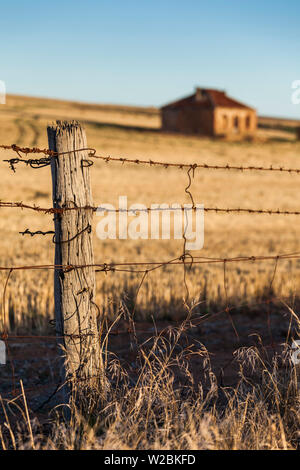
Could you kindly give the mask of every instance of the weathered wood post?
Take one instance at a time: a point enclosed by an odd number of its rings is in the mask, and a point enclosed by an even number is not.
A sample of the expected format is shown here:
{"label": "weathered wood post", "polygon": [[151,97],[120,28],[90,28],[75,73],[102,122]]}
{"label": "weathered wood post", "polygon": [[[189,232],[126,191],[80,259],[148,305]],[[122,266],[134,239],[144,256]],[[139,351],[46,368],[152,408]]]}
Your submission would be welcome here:
{"label": "weathered wood post", "polygon": [[56,326],[59,344],[65,352],[65,364],[64,371],[65,379],[79,386],[83,383],[83,388],[92,387],[98,382],[103,373],[103,368],[97,322],[97,308],[94,302],[95,292],[95,275],[93,267],[73,268],[71,267],[94,264],[91,228],[93,214],[91,209],[85,209],[93,205],[88,164],[88,150],[77,150],[87,148],[87,142],[85,132],[78,122],[65,122],[57,121],[55,125],[47,127],[49,148],[59,154],[53,158],[51,163],[53,190],[53,208],[69,209],[55,215],[55,265],[71,266],[67,269],[56,269],[54,276],[54,287]]}

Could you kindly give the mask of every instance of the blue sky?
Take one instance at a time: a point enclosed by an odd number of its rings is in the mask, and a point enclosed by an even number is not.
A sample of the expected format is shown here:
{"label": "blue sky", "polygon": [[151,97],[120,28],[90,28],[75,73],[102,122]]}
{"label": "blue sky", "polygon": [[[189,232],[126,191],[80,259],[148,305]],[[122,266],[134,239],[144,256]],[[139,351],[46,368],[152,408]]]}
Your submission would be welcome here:
{"label": "blue sky", "polygon": [[231,95],[257,108],[260,114],[300,118],[300,105],[291,105],[292,82],[300,78],[300,0],[179,0],[72,0],[50,1],[34,0],[1,2],[0,11],[0,79],[5,81],[9,93],[43,96],[94,102],[145,105],[161,105],[169,101],[191,93],[196,85],[224,89]]}

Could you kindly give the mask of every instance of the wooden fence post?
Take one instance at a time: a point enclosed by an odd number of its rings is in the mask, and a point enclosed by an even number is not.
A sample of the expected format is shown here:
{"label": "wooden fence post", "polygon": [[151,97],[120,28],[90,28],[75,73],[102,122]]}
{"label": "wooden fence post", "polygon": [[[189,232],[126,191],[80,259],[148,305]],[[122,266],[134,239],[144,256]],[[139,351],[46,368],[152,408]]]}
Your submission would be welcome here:
{"label": "wooden fence post", "polygon": [[[97,307],[94,302],[95,292],[95,274],[93,266],[84,268],[56,269],[54,276],[54,288],[56,327],[59,344],[65,352],[65,362],[64,371],[65,379],[76,385],[83,384],[83,388],[95,385],[103,375],[103,367],[99,335],[97,324]],[[68,153],[54,157],[51,164],[53,191],[53,208],[68,208],[93,206],[88,163],[88,150],[73,151],[87,148],[85,131],[77,121],[65,122],[57,121],[55,125],[47,127],[49,149],[59,153],[68,152]],[[88,209],[65,210],[60,214],[55,214],[55,265],[90,265],[94,263],[91,228],[93,211]]]}

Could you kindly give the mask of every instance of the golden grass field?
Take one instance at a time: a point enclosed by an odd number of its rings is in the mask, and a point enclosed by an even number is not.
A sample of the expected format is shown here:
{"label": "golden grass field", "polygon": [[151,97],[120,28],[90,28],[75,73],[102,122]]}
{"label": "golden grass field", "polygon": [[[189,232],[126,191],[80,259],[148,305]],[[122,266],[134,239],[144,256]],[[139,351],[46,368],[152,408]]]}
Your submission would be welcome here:
{"label": "golden grass field", "polygon": [[[36,414],[32,411],[46,399],[59,379],[54,342],[9,338],[16,380],[22,379],[26,390],[11,400],[12,374],[10,363],[1,370],[0,411],[0,449],[299,449],[299,380],[290,359],[291,318],[296,318],[299,305],[300,260],[280,260],[275,268],[274,261],[252,261],[226,264],[227,297],[224,286],[224,264],[194,265],[187,273],[190,301],[194,302],[193,318],[220,311],[228,305],[245,306],[232,313],[242,337],[237,341],[227,317],[215,318],[201,329],[186,329],[186,325],[157,335],[149,320],[163,327],[186,316],[183,300],[186,296],[182,266],[167,267],[147,274],[136,299],[135,319],[148,331],[139,337],[140,347],[135,349],[128,335],[110,337],[107,369],[107,393],[87,394],[79,409],[72,401],[71,420],[66,422],[59,413],[49,413],[50,403]],[[168,162],[278,166],[300,168],[300,142],[295,141],[295,133],[261,128],[253,142],[224,141],[159,133],[159,116],[156,109],[84,104],[34,98],[9,96],[6,105],[0,107],[0,144],[47,147],[46,125],[58,119],[77,119],[85,125],[89,147],[96,147],[98,155],[159,160]],[[255,256],[300,252],[300,216],[216,214],[208,212],[205,216],[205,247],[194,256],[213,257]],[[284,173],[199,170],[195,172],[190,190],[196,203],[203,203],[205,207],[299,210],[299,175]],[[179,169],[125,165],[97,160],[91,168],[94,204],[108,203],[117,204],[119,195],[128,195],[128,203],[190,203],[185,191],[188,181],[187,172]],[[50,331],[49,320],[54,318],[53,295],[53,271],[14,271],[9,279],[1,310],[9,313],[9,333],[38,335]],[[0,231],[0,266],[53,264],[54,247],[50,236],[32,238],[18,234],[26,229],[47,231],[53,229],[52,216],[24,210],[1,208]],[[183,241],[109,240],[99,241],[94,232],[95,262],[165,261],[183,254]],[[50,168],[32,169],[18,164],[14,174],[6,163],[1,162],[1,201],[16,201],[48,207],[52,205]],[[131,312],[142,274],[101,272],[97,276],[96,301],[105,317],[111,320],[124,311]],[[260,300],[276,296],[292,308],[280,306],[260,306]],[[278,309],[266,334],[268,317],[274,308]],[[12,151],[0,151],[1,160],[14,156]],[[2,293],[8,273],[0,272]],[[260,333],[267,341],[267,345],[260,342]],[[234,348],[247,345],[234,354]],[[279,342],[288,342],[283,348]]]}
{"label": "golden grass field", "polygon": [[[97,154],[177,162],[280,166],[300,168],[300,143],[296,141],[294,135],[283,131],[259,130],[255,142],[229,142],[184,136],[165,135],[158,132],[159,120],[157,111],[150,109],[110,106],[97,106],[50,100],[9,96],[6,105],[1,107],[0,142],[4,144],[14,143],[24,146],[47,147],[46,125],[57,119],[78,119],[85,124],[89,146],[97,148]],[[226,257],[299,252],[300,218],[296,216],[240,215],[205,213],[205,242],[202,251],[192,253],[196,256]],[[215,171],[196,170],[191,189],[195,201],[207,207],[233,207],[298,210],[299,175],[256,172]],[[190,202],[184,190],[188,182],[187,174],[183,170],[108,163],[97,160],[91,169],[94,203],[118,203],[118,195],[128,195],[128,203],[138,202],[146,204],[169,202]],[[51,216],[18,209],[1,209],[0,229],[1,233],[0,265],[52,264],[54,249],[49,237],[24,237],[17,232],[25,229],[46,231],[53,228]],[[26,272],[13,273],[8,286],[6,301],[12,323],[19,326],[34,325],[53,315],[52,286],[52,272]],[[137,317],[176,318],[182,315],[183,269],[179,266],[156,271],[147,276],[138,297]],[[51,176],[49,167],[36,170],[19,165],[15,174],[11,171],[6,163],[1,163],[1,201],[21,201],[46,207],[51,206]],[[165,261],[182,254],[183,241],[131,241],[101,241],[94,236],[95,262],[140,261]],[[274,269],[274,261],[228,263],[226,270],[229,304],[256,301],[268,290]],[[209,311],[211,305],[224,306],[224,274],[222,264],[194,266],[187,277],[192,299],[206,301],[201,306],[202,311]],[[118,311],[120,298],[130,301],[140,281],[140,275],[109,273],[99,273],[97,279],[97,302],[111,316]],[[279,261],[273,285],[274,294],[289,297],[297,294],[300,277],[300,261]],[[12,152],[1,151],[1,159],[12,157]],[[4,273],[1,278],[4,284]]]}

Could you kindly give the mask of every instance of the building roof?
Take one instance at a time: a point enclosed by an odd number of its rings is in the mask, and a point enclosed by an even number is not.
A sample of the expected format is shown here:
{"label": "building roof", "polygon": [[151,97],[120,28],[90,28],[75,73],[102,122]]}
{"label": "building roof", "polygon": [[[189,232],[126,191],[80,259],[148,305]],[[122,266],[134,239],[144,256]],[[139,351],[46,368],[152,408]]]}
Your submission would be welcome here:
{"label": "building roof", "polygon": [[221,107],[245,109],[254,109],[226,95],[226,92],[221,90],[201,88],[197,88],[194,94],[187,97],[168,104],[163,106],[161,109],[169,109],[187,106],[190,105],[195,105],[203,107]]}

